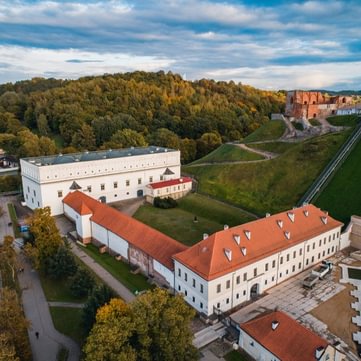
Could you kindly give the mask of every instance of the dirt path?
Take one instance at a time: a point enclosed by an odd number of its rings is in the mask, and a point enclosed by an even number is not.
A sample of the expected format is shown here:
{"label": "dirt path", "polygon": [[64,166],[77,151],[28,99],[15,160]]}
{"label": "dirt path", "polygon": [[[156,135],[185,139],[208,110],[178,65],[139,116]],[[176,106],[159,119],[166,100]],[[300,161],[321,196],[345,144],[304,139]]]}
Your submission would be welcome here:
{"label": "dirt path", "polygon": [[243,164],[258,163],[268,161],[271,159],[261,159],[261,160],[243,161],[232,161],[214,162],[208,162],[191,165],[187,165],[187,167],[198,167],[216,165],[230,165]]}
{"label": "dirt path", "polygon": [[260,150],[262,149],[257,149],[249,147],[246,145],[242,143],[238,144],[234,144],[237,146],[247,151],[264,156],[266,160],[274,159],[275,158],[279,156],[279,154],[271,152]]}

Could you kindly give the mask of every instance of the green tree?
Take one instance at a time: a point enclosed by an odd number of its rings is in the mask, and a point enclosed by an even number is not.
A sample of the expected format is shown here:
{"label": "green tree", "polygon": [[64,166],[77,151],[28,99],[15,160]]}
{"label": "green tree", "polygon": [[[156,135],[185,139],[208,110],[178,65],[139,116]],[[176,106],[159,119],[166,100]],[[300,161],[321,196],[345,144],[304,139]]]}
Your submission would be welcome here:
{"label": "green tree", "polygon": [[41,136],[39,139],[39,150],[40,154],[38,155],[53,155],[57,153],[57,149],[54,141],[49,138],[45,136]]}
{"label": "green tree", "polygon": [[10,285],[14,285],[15,283],[17,264],[16,252],[13,246],[14,239],[10,236],[4,236],[3,243],[0,247],[0,277],[2,274],[5,283],[6,276],[10,275],[10,279],[7,283]]}
{"label": "green tree", "polygon": [[198,141],[197,139],[197,157],[202,157],[207,154],[214,150],[222,144],[222,140],[221,136],[217,133],[211,132],[207,133],[204,133]]}
{"label": "green tree", "polygon": [[11,341],[11,338],[4,333],[0,333],[0,361],[20,361],[19,357],[16,356],[16,351],[14,346]]}
{"label": "green tree", "polygon": [[37,126],[40,135],[46,136],[50,133],[50,129],[48,125],[48,121],[46,115],[44,114],[40,114],[37,118]]}
{"label": "green tree", "polygon": [[71,144],[72,146],[82,150],[93,150],[96,148],[95,145],[95,136],[93,130],[90,125],[84,124],[83,124],[79,130],[78,130],[73,134]]}
{"label": "green tree", "polygon": [[85,304],[83,310],[82,317],[82,321],[85,331],[88,333],[91,329],[95,323],[97,310],[102,306],[109,302],[112,298],[116,297],[114,293],[110,288],[103,284],[99,286],[94,287]]}
{"label": "green tree", "polygon": [[180,145],[180,142],[178,136],[173,132],[165,128],[161,128],[152,133],[149,137],[149,143],[153,145],[175,149],[179,149]]}
{"label": "green tree", "polygon": [[180,142],[181,160],[184,165],[185,164],[195,160],[197,151],[197,144],[195,140],[187,138],[183,139],[182,138]]}
{"label": "green tree", "polygon": [[78,267],[78,268],[75,274],[71,279],[70,289],[72,294],[77,297],[81,297],[85,296],[92,291],[92,290],[95,285],[95,281],[93,277],[88,270],[82,267]]}
{"label": "green tree", "polygon": [[115,149],[120,148],[137,147],[141,147],[146,146],[148,145],[144,138],[142,134],[141,134],[136,131],[129,129],[122,129],[124,130],[119,130],[115,133],[112,136],[109,142],[106,142],[103,147]]}
{"label": "green tree", "polygon": [[60,246],[54,256],[50,257],[48,263],[48,268],[47,272],[50,277],[55,279],[59,279],[66,278],[72,276],[76,273],[78,267],[73,255],[70,253],[69,249],[65,246]]}

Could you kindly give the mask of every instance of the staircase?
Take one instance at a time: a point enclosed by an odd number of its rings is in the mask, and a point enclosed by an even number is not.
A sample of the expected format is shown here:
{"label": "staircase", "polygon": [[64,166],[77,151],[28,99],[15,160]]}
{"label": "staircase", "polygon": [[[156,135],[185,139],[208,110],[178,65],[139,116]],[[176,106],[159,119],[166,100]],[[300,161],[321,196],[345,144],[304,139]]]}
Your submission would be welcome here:
{"label": "staircase", "polygon": [[193,342],[193,344],[196,348],[200,349],[205,346],[219,338],[223,337],[226,333],[226,329],[224,325],[219,322],[202,330],[196,333]]}

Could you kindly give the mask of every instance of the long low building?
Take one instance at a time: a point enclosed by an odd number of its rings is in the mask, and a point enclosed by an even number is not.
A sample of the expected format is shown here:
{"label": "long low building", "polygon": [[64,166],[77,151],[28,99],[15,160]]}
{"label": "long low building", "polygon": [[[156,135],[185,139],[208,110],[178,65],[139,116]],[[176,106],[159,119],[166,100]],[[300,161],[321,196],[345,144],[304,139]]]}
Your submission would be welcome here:
{"label": "long low building", "polygon": [[24,200],[30,209],[49,206],[53,215],[63,214],[62,199],[72,190],[80,190],[105,203],[145,196],[147,184],[179,178],[180,174],[180,151],[161,147],[149,146],[149,147],[77,153],[52,156],[25,158],[20,160]]}

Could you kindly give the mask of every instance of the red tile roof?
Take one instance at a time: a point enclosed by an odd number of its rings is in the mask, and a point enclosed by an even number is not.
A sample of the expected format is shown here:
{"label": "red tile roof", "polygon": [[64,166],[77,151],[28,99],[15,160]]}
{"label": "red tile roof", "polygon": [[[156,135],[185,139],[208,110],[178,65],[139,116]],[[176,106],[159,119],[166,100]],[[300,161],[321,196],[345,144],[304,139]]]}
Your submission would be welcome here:
{"label": "red tile roof", "polygon": [[[333,219],[320,209],[312,205],[305,206],[264,218],[214,233],[206,239],[201,241],[183,252],[172,257],[205,279],[210,280],[214,279],[266,257],[330,230],[342,226],[342,223]],[[235,239],[237,234],[241,239],[238,245]],[[226,255],[226,252],[232,256],[230,261]],[[242,252],[242,248],[246,250],[246,256]],[[246,237],[250,234],[250,240]],[[294,221],[290,220],[293,216]]]}
{"label": "red tile roof", "polygon": [[[325,340],[315,334],[281,311],[277,311],[262,315],[240,325],[241,329],[249,335],[256,341],[282,361],[316,361],[315,354],[316,348],[321,347],[326,348],[328,344]],[[279,323],[275,330],[272,329],[272,322],[275,321]]]}
{"label": "red tile roof", "polygon": [[149,184],[148,186],[153,189],[157,189],[171,186],[176,185],[192,182],[192,179],[188,177],[183,177],[181,178],[180,178],[164,181],[153,183]]}
{"label": "red tile roof", "polygon": [[87,210],[91,211],[92,215],[90,220],[98,224],[124,239],[156,260],[165,266],[169,269],[173,270],[174,266],[172,258],[174,254],[186,250],[186,246],[160,232],[117,210],[105,204],[98,201],[79,191],[74,191],[66,196],[62,201],[75,210],[80,215],[89,214]]}

